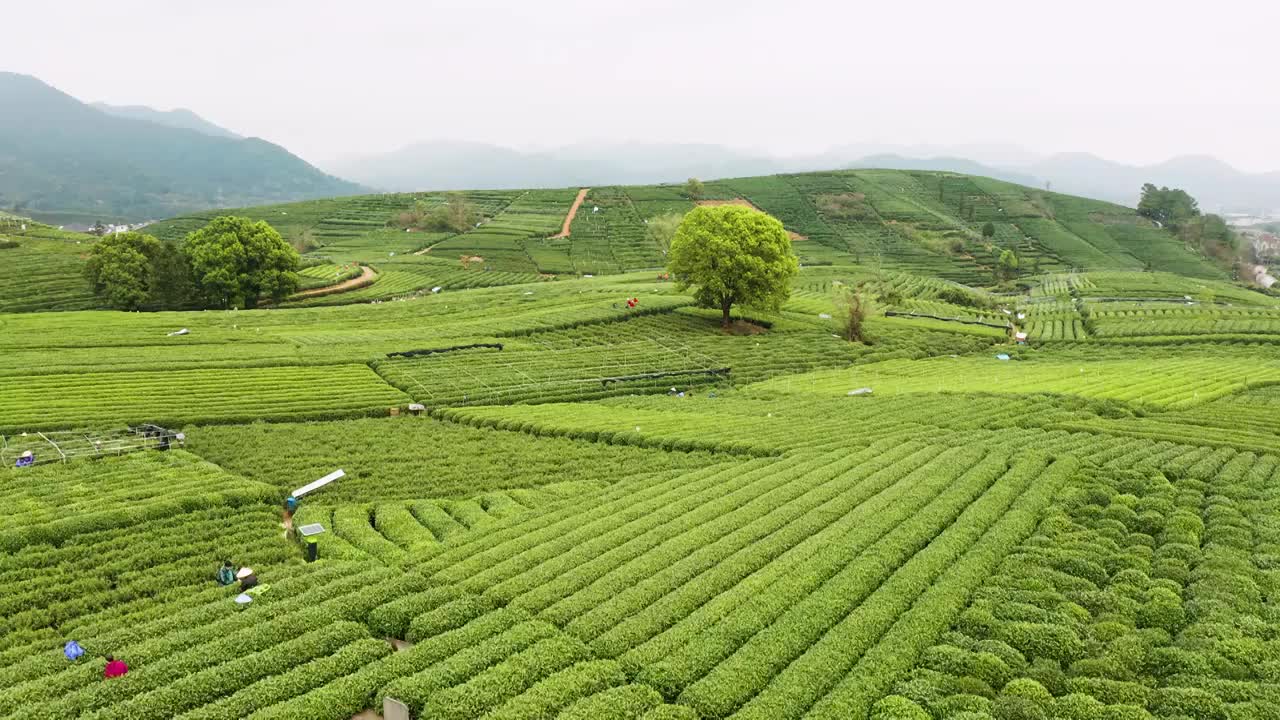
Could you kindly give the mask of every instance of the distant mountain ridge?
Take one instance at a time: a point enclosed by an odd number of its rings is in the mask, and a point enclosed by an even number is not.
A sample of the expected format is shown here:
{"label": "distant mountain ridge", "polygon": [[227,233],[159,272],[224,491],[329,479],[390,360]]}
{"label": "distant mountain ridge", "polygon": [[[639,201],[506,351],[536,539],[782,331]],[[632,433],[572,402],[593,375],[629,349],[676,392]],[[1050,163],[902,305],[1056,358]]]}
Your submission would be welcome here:
{"label": "distant mountain ridge", "polygon": [[1242,172],[1216,158],[1200,155],[1179,156],[1158,164],[1143,166],[1134,166],[1113,162],[1088,153],[1061,153],[1043,159],[1019,169],[1051,184],[1054,190],[1132,205],[1137,201],[1142,184],[1149,182],[1157,185],[1183,188],[1199,200],[1202,208],[1209,211],[1227,211],[1252,212],[1280,210],[1280,172],[1254,174]]}
{"label": "distant mountain ridge", "polygon": [[1124,165],[1082,152],[1040,156],[1010,144],[920,144],[849,143],[816,153],[781,157],[708,143],[599,142],[574,144],[550,150],[523,151],[486,143],[437,141],[415,144],[396,151],[330,163],[335,178],[278,146],[257,138],[244,138],[185,109],[162,111],[144,106],[87,105],[29,76],[0,71],[0,207],[57,222],[138,221],[222,207],[248,206],[360,193],[370,188],[401,191],[559,187],[683,182],[688,177],[708,179],[871,167],[945,171],[978,175],[1133,206],[1145,182],[1182,188],[1198,198],[1205,211],[1232,211],[1263,216],[1280,215],[1280,172],[1248,174],[1208,156],[1183,156],[1150,166]]}
{"label": "distant mountain ridge", "polygon": [[237,139],[245,137],[206,120],[190,110],[182,108],[166,111],[158,110],[147,106],[137,105],[118,106],[100,102],[90,103],[93,108],[114,116],[148,121],[169,127],[190,129],[210,136]]}
{"label": "distant mountain ridge", "polygon": [[1280,209],[1280,173],[1245,174],[1218,160],[1202,156],[1182,156],[1151,166],[1129,166],[1080,152],[1041,156],[1007,145],[917,145],[849,144],[806,156],[774,157],[711,144],[640,143],[575,144],[549,151],[527,152],[485,143],[436,141],[412,145],[397,151],[334,163],[331,169],[341,175],[380,189],[407,191],[465,187],[475,189],[678,182],[692,176],[706,179],[849,168],[889,168],[945,171],[986,176],[1025,185],[1040,187],[1131,206],[1135,205],[1144,182],[1183,188],[1199,199],[1205,210],[1267,211]]}
{"label": "distant mountain ridge", "polygon": [[279,146],[258,138],[219,137],[200,130],[106,112],[92,107],[30,76],[0,72],[0,193],[0,208],[43,219],[55,218],[60,222],[156,219],[199,210],[355,194],[365,190],[358,185],[328,175]]}
{"label": "distant mountain ridge", "polygon": [[452,188],[491,189],[518,187],[564,187],[576,185],[635,184],[682,181],[691,176],[707,178],[768,174],[785,170],[785,165],[769,158],[747,154],[712,144],[618,143],[603,144],[576,144],[549,151],[527,152],[485,143],[453,141],[436,141],[411,145],[396,151],[330,164],[331,171],[379,189],[404,191]]}

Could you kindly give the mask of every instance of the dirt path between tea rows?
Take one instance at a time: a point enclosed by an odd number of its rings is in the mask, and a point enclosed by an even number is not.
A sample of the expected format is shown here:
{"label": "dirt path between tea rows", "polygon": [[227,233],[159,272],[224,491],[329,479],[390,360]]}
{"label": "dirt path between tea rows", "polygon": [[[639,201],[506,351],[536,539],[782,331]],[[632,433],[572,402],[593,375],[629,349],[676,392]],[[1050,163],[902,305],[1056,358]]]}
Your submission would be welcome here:
{"label": "dirt path between tea rows", "polygon": [[361,266],[362,271],[360,275],[338,284],[311,289],[297,293],[289,298],[291,300],[335,294],[363,287],[372,283],[377,276],[375,272],[368,266]]}
{"label": "dirt path between tea rows", "polygon": [[590,188],[581,188],[565,219],[561,232],[551,237],[551,239],[558,239],[570,236],[570,227]]}

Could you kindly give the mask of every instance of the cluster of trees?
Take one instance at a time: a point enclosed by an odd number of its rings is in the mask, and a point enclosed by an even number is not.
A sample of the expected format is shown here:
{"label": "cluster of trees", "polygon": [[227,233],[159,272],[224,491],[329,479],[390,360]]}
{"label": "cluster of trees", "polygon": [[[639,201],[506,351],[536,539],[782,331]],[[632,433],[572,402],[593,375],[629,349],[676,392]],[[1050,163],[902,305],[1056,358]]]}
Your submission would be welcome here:
{"label": "cluster of trees", "polygon": [[444,204],[433,205],[425,200],[417,200],[412,209],[398,215],[394,223],[401,227],[431,232],[443,232],[462,233],[473,227],[478,220],[478,214],[465,196],[459,193],[449,193]]}
{"label": "cluster of trees", "polygon": [[1198,202],[1184,190],[1159,187],[1149,183],[1143,185],[1137,211],[1141,215],[1157,222],[1164,226],[1176,226],[1200,215]]}
{"label": "cluster of trees", "polygon": [[1230,263],[1240,258],[1242,249],[1237,236],[1220,216],[1213,214],[1207,214],[1183,223],[1177,227],[1178,234],[1189,246],[1197,248],[1206,256],[1226,263]]}
{"label": "cluster of trees", "polygon": [[138,232],[114,233],[94,244],[84,271],[96,294],[112,307],[120,309],[171,309],[188,307],[253,308],[265,297],[278,302],[297,290],[299,255],[269,224],[242,217],[217,217],[203,228],[189,234],[183,243],[159,240],[153,236]]}
{"label": "cluster of trees", "polygon": [[1141,198],[1137,210],[1139,214],[1157,222],[1176,233],[1188,245],[1197,249],[1206,256],[1229,264],[1239,258],[1240,247],[1236,236],[1220,216],[1201,213],[1197,200],[1182,189],[1161,187],[1148,183],[1143,185]]}

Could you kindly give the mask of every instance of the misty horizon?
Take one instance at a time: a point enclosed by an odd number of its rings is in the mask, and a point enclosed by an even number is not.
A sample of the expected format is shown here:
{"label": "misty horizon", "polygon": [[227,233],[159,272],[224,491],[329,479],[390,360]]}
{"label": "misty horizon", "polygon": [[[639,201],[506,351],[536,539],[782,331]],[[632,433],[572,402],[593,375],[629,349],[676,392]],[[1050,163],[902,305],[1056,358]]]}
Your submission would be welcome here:
{"label": "misty horizon", "polygon": [[776,156],[805,155],[848,144],[1011,145],[1039,155],[1083,151],[1125,164],[1146,165],[1185,155],[1211,155],[1249,173],[1280,169],[1280,140],[1272,130],[1280,101],[1266,90],[1272,83],[1269,30],[1280,22],[1280,8],[1230,0],[1208,15],[1184,3],[1079,3],[1066,14],[1046,14],[1006,0],[964,4],[924,3],[906,7],[861,7],[831,3],[706,2],[692,5],[663,0],[641,6],[559,0],[534,4],[481,2],[253,3],[237,0],[210,6],[125,0],[113,4],[67,2],[9,8],[5,17],[13,26],[48,30],[10,34],[0,49],[0,68],[35,76],[86,102],[187,109],[236,133],[268,139],[319,165],[444,138],[536,150],[592,142],[705,143]]}

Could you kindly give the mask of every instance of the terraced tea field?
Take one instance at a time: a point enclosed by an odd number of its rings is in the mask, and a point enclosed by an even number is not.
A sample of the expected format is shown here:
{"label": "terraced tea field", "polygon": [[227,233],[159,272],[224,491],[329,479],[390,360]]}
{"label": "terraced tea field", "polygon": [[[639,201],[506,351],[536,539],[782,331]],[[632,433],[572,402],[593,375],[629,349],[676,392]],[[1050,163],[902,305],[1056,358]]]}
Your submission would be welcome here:
{"label": "terraced tea field", "polygon": [[[989,284],[999,251],[1013,248],[1030,272],[1166,270],[1212,282],[1225,273],[1184,249],[1182,242],[1123,207],[957,174],[882,170],[858,170],[723,180],[706,183],[705,200],[715,202],[747,202],[779,218],[793,235],[807,240],[795,244],[802,263],[809,265],[859,264],[975,285]],[[568,236],[559,237],[579,188],[463,193],[481,220],[463,233],[406,232],[393,226],[396,218],[420,201],[432,208],[446,202],[443,192],[352,197],[246,209],[243,214],[275,224],[286,238],[316,246],[307,255],[323,263],[360,262],[385,272],[375,285],[343,298],[329,296],[323,303],[362,302],[400,297],[440,286],[462,288],[527,282],[530,275],[599,275],[660,268],[664,263],[661,249],[647,233],[647,220],[669,212],[684,213],[694,205],[677,186],[588,187],[581,208],[572,218]],[[150,228],[158,237],[177,240],[213,217],[212,213],[164,221]],[[988,220],[997,226],[993,244],[983,240],[980,229]],[[412,261],[428,257],[434,264],[422,269]]]}
{"label": "terraced tea field", "polygon": [[[339,720],[376,717],[395,698],[419,720],[764,720],[1254,719],[1280,717],[1276,656],[1280,483],[1280,299],[1242,285],[1127,209],[969,176],[887,169],[708,181],[706,200],[750,203],[780,217],[805,265],[779,312],[736,309],[732,329],[659,276],[663,258],[644,221],[694,206],[679,186],[589,187],[565,237],[558,236],[579,189],[466,192],[481,220],[465,233],[406,232],[387,223],[419,202],[443,204],[441,192],[346,198],[246,210],[311,245],[306,286],[322,289],[374,267],[378,279],[366,287],[256,310],[144,313],[100,312],[79,273],[89,239],[33,225],[5,253],[19,253],[0,299],[0,583],[0,718]],[[842,340],[838,298],[853,287],[868,305],[864,343]],[[214,577],[223,560],[253,568],[261,583],[247,607]],[[184,433],[168,450],[129,448],[127,426],[149,422]],[[1004,248],[1017,250],[1028,268],[1015,284],[995,286],[990,268]],[[340,468],[345,476],[303,498],[293,518],[281,514],[289,492]],[[167,220],[152,230],[177,240],[208,217]],[[292,529],[320,524],[315,563]],[[107,654],[129,663],[127,676],[103,679]],[[87,651],[74,662],[62,654],[69,639]],[[19,277],[46,257],[48,272]],[[37,466],[15,467],[29,449]]]}

